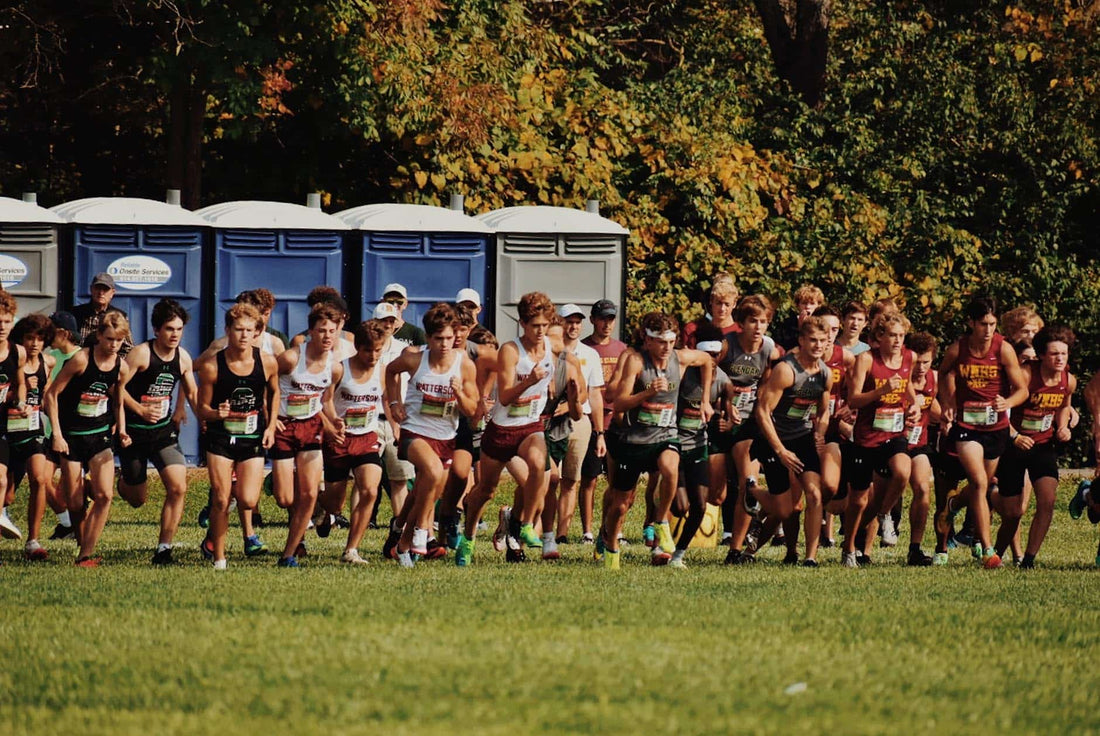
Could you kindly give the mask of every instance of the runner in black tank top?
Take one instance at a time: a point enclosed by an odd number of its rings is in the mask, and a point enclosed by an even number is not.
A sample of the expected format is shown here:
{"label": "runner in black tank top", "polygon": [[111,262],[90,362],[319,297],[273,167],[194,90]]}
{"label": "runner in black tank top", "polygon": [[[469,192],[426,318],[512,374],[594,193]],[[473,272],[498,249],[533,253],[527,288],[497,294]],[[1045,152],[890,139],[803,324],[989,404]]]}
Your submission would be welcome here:
{"label": "runner in black tank top", "polygon": [[172,563],[172,541],[182,517],[187,486],[186,459],[178,442],[179,423],[184,416],[185,400],[194,407],[197,402],[197,389],[192,372],[191,357],[180,344],[189,315],[177,301],[166,298],[154,305],[151,317],[155,338],[136,346],[125,358],[133,373],[121,394],[126,405],[126,426],[134,444],[119,451],[121,475],[118,486],[120,495],[136,509],[146,502],[147,464],[152,461],[165,487],[165,499],[161,514],[158,544],[152,562],[159,565]]}
{"label": "runner in black tank top", "polygon": [[28,498],[27,532],[24,556],[31,561],[47,560],[48,553],[38,540],[46,502],[46,493],[51,484],[55,468],[46,456],[45,419],[42,409],[42,401],[54,361],[42,352],[53,338],[53,326],[46,316],[34,313],[20,320],[13,330],[13,341],[22,345],[26,358],[23,371],[26,394],[26,409],[22,410],[10,405],[6,407],[8,437],[11,447],[9,475],[9,488],[16,491],[24,476],[28,476],[29,493]]}
{"label": "runner in black tank top", "polygon": [[196,411],[207,426],[205,449],[212,495],[209,530],[202,546],[204,555],[214,560],[215,569],[225,569],[225,540],[230,500],[235,495],[241,508],[254,509],[259,500],[263,471],[263,451],[274,443],[276,411],[279,394],[276,359],[252,346],[255,331],[262,322],[259,312],[251,305],[239,303],[228,309],[225,317],[227,348],[198,360],[199,389]]}
{"label": "runner in black tank top", "polygon": [[[125,383],[131,372],[119,356],[119,351],[130,336],[129,323],[121,313],[112,312],[106,315],[97,329],[97,341],[95,347],[83,349],[68,361],[47,391],[46,404],[53,427],[52,446],[60,457],[63,491],[80,547],[76,564],[85,567],[97,567],[101,560],[93,554],[108,517],[113,496],[114,472],[112,449],[112,424],[117,423],[116,429],[120,446],[125,448],[131,442],[125,428],[125,418],[119,404],[119,383]],[[83,470],[86,466],[89,471],[93,503],[85,516]]]}

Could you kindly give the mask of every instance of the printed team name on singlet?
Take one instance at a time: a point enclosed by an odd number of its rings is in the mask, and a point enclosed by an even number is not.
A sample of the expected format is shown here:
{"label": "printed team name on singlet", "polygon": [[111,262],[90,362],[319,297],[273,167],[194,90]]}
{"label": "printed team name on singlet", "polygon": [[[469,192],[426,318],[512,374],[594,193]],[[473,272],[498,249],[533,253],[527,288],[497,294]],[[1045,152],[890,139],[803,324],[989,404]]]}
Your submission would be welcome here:
{"label": "printed team name on singlet", "polygon": [[960,376],[965,379],[970,387],[974,389],[983,389],[995,381],[999,382],[1001,378],[1001,366],[998,364],[982,364],[960,363],[957,367]]}
{"label": "printed team name on singlet", "polygon": [[726,374],[732,379],[736,377],[752,379],[753,383],[748,385],[732,382],[732,389],[734,394],[733,405],[739,412],[752,407],[756,404],[759,381],[764,372],[754,363],[741,363],[742,358],[751,360],[751,356],[745,355],[725,368]]}
{"label": "printed team name on singlet", "polygon": [[258,433],[259,422],[258,398],[252,389],[244,387],[235,388],[228,399],[229,407],[229,415],[225,418],[223,423],[227,433],[233,435],[249,435]]}

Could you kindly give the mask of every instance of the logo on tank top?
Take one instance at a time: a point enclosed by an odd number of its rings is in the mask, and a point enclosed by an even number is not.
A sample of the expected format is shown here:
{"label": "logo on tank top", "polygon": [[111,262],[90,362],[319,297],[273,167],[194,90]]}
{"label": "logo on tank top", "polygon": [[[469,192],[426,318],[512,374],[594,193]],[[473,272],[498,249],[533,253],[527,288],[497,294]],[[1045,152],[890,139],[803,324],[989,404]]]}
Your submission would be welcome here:
{"label": "logo on tank top", "polygon": [[[898,390],[885,394],[880,398],[880,403],[885,404],[894,404],[901,403],[903,395],[908,384],[908,378],[901,377],[901,384]],[[890,379],[875,378],[874,381],[876,389],[888,384]]]}
{"label": "logo on tank top", "polygon": [[256,397],[254,392],[249,388],[236,388],[228,399],[231,411],[238,412],[247,411],[251,410],[256,403]]}
{"label": "logo on tank top", "polygon": [[996,364],[992,365],[978,364],[962,364],[958,366],[959,375],[966,380],[969,386],[974,389],[981,389],[985,388],[995,381],[998,381],[1000,377],[1000,365]]}
{"label": "logo on tank top", "polygon": [[1031,404],[1034,408],[1045,409],[1052,409],[1061,408],[1064,402],[1064,395],[1060,393],[1052,393],[1042,392],[1031,396]]}

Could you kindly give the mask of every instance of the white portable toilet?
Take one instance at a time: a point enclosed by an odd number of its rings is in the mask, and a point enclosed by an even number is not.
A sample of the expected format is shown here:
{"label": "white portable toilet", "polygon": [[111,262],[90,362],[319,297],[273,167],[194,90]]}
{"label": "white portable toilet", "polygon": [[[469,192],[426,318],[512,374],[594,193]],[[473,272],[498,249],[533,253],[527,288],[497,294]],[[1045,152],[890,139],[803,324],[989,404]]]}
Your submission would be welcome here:
{"label": "white portable toilet", "polygon": [[18,318],[35,311],[49,315],[57,310],[59,263],[59,226],[65,221],[58,214],[37,205],[35,195],[25,195],[23,200],[0,196],[0,286],[15,295],[18,303]]}

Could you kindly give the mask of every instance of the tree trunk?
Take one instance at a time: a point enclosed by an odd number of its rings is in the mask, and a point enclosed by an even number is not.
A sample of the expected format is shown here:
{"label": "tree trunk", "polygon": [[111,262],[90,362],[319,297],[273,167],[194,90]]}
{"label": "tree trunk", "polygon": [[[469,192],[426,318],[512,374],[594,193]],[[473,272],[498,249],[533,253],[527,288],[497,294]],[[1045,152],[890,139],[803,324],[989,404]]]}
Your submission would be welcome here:
{"label": "tree trunk", "polygon": [[188,209],[195,209],[200,206],[201,194],[203,125],[205,109],[205,94],[196,87],[190,76],[186,74],[174,85],[169,98],[170,116],[169,127],[168,166],[168,187],[181,190],[181,204]]}
{"label": "tree trunk", "polygon": [[755,0],[756,8],[763,22],[764,32],[780,77],[787,81],[809,106],[817,106],[821,101],[824,90],[827,55],[828,25],[831,8],[831,0]]}

